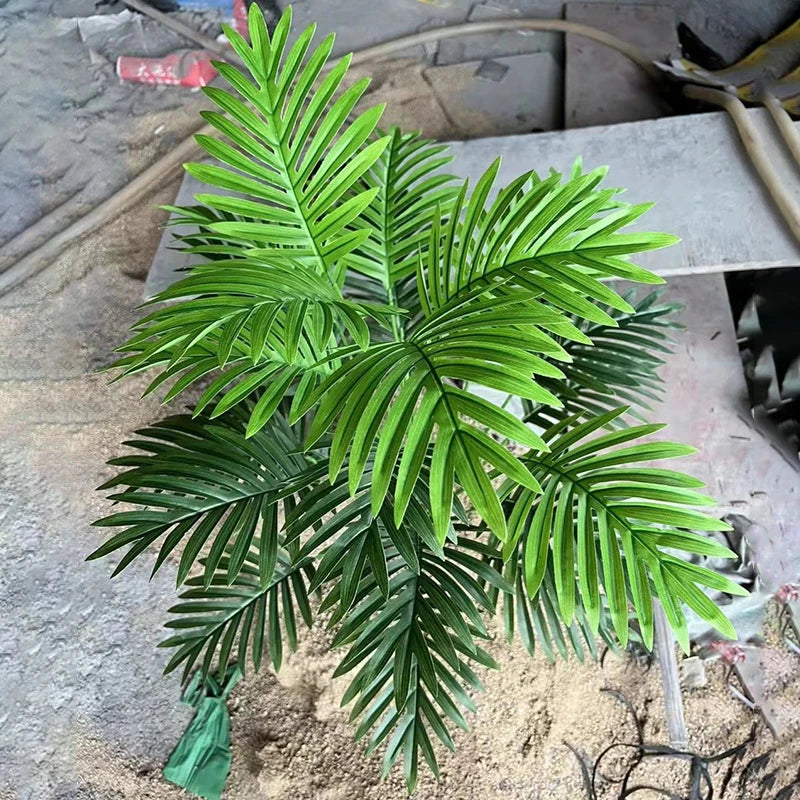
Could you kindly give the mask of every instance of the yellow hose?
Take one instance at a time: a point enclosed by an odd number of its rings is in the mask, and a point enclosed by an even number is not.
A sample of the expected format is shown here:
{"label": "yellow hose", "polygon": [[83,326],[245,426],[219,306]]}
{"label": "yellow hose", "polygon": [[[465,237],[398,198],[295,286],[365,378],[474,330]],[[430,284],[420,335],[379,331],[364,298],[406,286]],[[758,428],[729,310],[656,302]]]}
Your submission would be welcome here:
{"label": "yellow hose", "polygon": [[[749,116],[743,103],[735,96],[725,91],[691,84],[684,87],[683,94],[689,98],[699,100],[718,106],[727,111],[736,127],[744,147],[753,165],[796,239],[800,243],[800,208],[787,190],[778,173],[771,164],[767,156],[761,137]],[[795,136],[794,125],[788,120],[790,126]]]}

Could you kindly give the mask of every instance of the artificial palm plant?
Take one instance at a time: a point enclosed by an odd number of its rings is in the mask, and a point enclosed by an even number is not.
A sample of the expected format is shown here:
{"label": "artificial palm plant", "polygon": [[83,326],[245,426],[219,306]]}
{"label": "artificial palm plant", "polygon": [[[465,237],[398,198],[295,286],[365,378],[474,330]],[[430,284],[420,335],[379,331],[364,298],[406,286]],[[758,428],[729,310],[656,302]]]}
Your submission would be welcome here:
{"label": "artificial palm plant", "polygon": [[[646,438],[662,428],[629,419],[658,389],[659,352],[668,352],[669,311],[651,294],[634,309],[606,280],[662,283],[629,257],[674,242],[668,234],[619,232],[648,209],[620,202],[617,189],[599,188],[606,170],[540,176],[531,171],[498,188],[496,161],[472,188],[444,173],[447,149],[411,134],[378,131],[381,106],[355,114],[367,80],[346,85],[347,56],[330,66],[331,35],[312,51],[313,25],[288,44],[292,10],[285,11],[271,36],[255,3],[250,10],[250,43],[230,29],[226,35],[250,73],[216,64],[234,91],[204,90],[220,110],[202,115],[222,136],[197,138],[215,163],[188,164],[187,171],[217,191],[197,195],[198,206],[172,209],[174,219],[193,226],[179,244],[199,257],[197,267],[154,299],[115,365],[125,375],[156,373],[147,390],[192,397],[192,413],[162,420],[126,443],[134,452],[110,462],[123,469],[102,487],[129,507],[95,523],[117,530],[91,557],[126,549],[114,573],[157,545],[154,570],[174,557],[181,600],[171,609],[168,670],[224,670],[231,661],[260,668],[265,652],[277,670],[284,646],[295,647],[298,621],[322,616],[344,654],[335,675],[351,675],[344,699],[370,751],[383,747],[385,772],[402,756],[409,790],[415,786],[420,754],[436,772],[435,740],[452,749],[452,726],[466,728],[479,666],[496,666],[483,644],[490,636],[485,621],[501,607],[509,637],[517,628],[527,648],[592,650],[597,636],[625,647],[632,626],[648,648],[653,642],[653,598],[658,598],[683,648],[688,647],[684,605],[732,637],[733,629],[702,588],[739,593],[737,584],[680,558],[680,553],[734,555],[699,532],[725,529],[726,524],[693,508],[711,504],[692,477],[641,463],[684,455],[693,448]],[[514,414],[481,389],[523,400],[523,414]]]}

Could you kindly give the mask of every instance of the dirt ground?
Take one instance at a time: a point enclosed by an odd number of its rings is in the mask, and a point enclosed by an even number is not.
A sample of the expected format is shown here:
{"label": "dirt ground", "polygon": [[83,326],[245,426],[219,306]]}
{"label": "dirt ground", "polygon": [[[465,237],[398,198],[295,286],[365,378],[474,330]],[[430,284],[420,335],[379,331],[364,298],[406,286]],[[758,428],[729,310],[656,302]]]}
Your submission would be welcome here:
{"label": "dirt ground", "polygon": [[[414,796],[432,800],[523,800],[586,797],[580,765],[569,744],[590,766],[608,744],[636,742],[636,727],[633,716],[613,693],[622,693],[636,711],[647,744],[667,744],[659,667],[608,653],[602,664],[571,661],[549,664],[541,654],[531,658],[517,642],[508,648],[499,635],[491,650],[501,663],[501,671],[483,670],[485,693],[477,697],[478,711],[469,721],[473,730],[456,734],[456,753],[441,755],[441,782],[425,773]],[[328,636],[319,629],[305,635],[297,652],[290,657],[278,676],[269,669],[240,683],[231,698],[233,766],[224,797],[230,800],[387,800],[406,796],[401,775],[396,771],[382,783],[379,757],[363,758],[363,747],[352,742],[352,729],[339,705],[347,679],[330,680],[338,655],[328,650]],[[719,661],[707,663],[707,687],[683,691],[690,750],[709,757],[746,741],[755,730],[755,740],[735,763],[728,758],[710,767],[716,797],[727,781],[726,797],[748,800],[775,798],[778,790],[796,779],[800,753],[800,659],[776,645],[769,653],[772,691],[783,699],[792,718],[792,733],[777,742],[756,713],[730,694],[725,666]],[[185,797],[185,793],[163,781],[157,764],[126,761],[125,755],[88,740],[82,751],[82,785],[97,795],[125,800]],[[682,797],[688,796],[689,762],[663,758],[646,760],[636,770],[629,785],[650,785]],[[603,759],[597,798],[616,798],[630,755],[621,747]],[[642,798],[660,797],[653,789],[635,793]],[[755,759],[766,754],[769,760],[761,769]]]}
{"label": "dirt ground", "polygon": [[[26,468],[60,483],[82,525],[100,512],[103,503],[89,492],[104,477],[103,463],[129,431],[162,413],[154,401],[139,402],[137,381],[108,390],[93,370],[107,362],[109,351],[131,322],[164,216],[153,205],[168,201],[177,188],[170,184],[99,234],[84,240],[0,309],[5,332],[19,341],[39,335],[39,347],[6,355],[6,374],[25,365],[44,375],[56,361],[63,375],[33,395],[23,380],[5,379],[0,397],[14,419],[10,442],[27,440]],[[485,689],[469,733],[456,734],[457,753],[442,755],[440,784],[424,773],[415,796],[432,800],[525,800],[542,797],[575,798],[585,797],[579,763],[565,743],[592,761],[610,742],[634,742],[635,728],[631,715],[606,689],[622,691],[642,718],[647,742],[666,743],[659,670],[609,656],[603,666],[572,662],[549,665],[541,655],[531,659],[518,643],[508,648],[499,639],[492,648],[503,670],[484,674]],[[338,656],[327,651],[328,635],[318,629],[304,636],[300,648],[277,677],[268,669],[242,683],[231,696],[233,765],[225,796],[229,800],[382,800],[406,796],[399,773],[381,783],[379,757],[365,759],[339,702],[346,680],[330,681]],[[65,796],[105,800],[169,800],[189,795],[162,779],[163,741],[176,740],[187,711],[178,705],[175,682],[161,692],[162,702],[172,703],[173,730],[149,732],[161,745],[148,748],[120,731],[105,731],[91,709],[79,713],[60,741],[73,753],[77,793]],[[710,755],[746,740],[757,722],[757,741],[742,762],[777,748],[767,768],[746,785],[744,797],[774,797],[774,793],[759,794],[761,777],[777,768],[774,789],[790,782],[800,760],[798,739],[776,744],[756,715],[728,693],[721,664],[709,665],[709,686],[685,694],[691,748]],[[637,770],[637,781],[679,792],[686,791],[687,765],[665,760]],[[165,610],[160,598],[143,599],[134,613],[134,626],[155,638]],[[798,680],[798,657],[776,649],[778,684]],[[152,722],[135,703],[120,703],[116,715],[137,715],[144,738]],[[75,569],[98,535],[84,527],[74,553]],[[620,774],[625,758],[609,759],[603,771],[610,776]],[[711,773],[718,788],[728,765],[726,761]],[[601,797],[617,797],[615,785],[603,781]],[[153,651],[152,681],[156,682],[160,653]],[[99,675],[110,666],[104,658],[94,665]],[[7,798],[59,796],[7,794]],[[726,796],[739,797],[735,781]],[[104,305],[85,303],[103,295]],[[639,797],[657,797],[654,792],[639,792]]]}

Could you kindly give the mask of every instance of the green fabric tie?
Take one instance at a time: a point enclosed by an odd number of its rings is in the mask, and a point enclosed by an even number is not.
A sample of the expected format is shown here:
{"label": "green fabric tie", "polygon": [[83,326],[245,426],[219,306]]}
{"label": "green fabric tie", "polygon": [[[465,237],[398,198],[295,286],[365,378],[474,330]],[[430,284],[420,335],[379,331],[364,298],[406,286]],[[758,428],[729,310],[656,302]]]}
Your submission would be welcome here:
{"label": "green fabric tie", "polygon": [[226,700],[230,692],[242,676],[240,669],[236,666],[228,670],[223,686],[210,674],[201,684],[201,671],[197,672],[181,698],[183,702],[196,708],[197,712],[169,759],[163,773],[168,780],[207,800],[219,800],[229,772],[231,762],[230,739],[230,723]]}

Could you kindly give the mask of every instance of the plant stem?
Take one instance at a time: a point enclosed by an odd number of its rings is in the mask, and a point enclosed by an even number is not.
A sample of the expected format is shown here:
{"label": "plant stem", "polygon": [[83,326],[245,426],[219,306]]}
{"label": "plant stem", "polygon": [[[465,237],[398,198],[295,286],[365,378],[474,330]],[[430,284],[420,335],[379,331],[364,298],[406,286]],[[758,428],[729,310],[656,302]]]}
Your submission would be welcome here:
{"label": "plant stem", "polygon": [[688,743],[678,673],[677,659],[675,653],[675,639],[660,602],[654,599],[653,606],[655,629],[655,643],[659,664],[661,670],[664,693],[665,711],[670,746],[677,749],[685,749]]}

